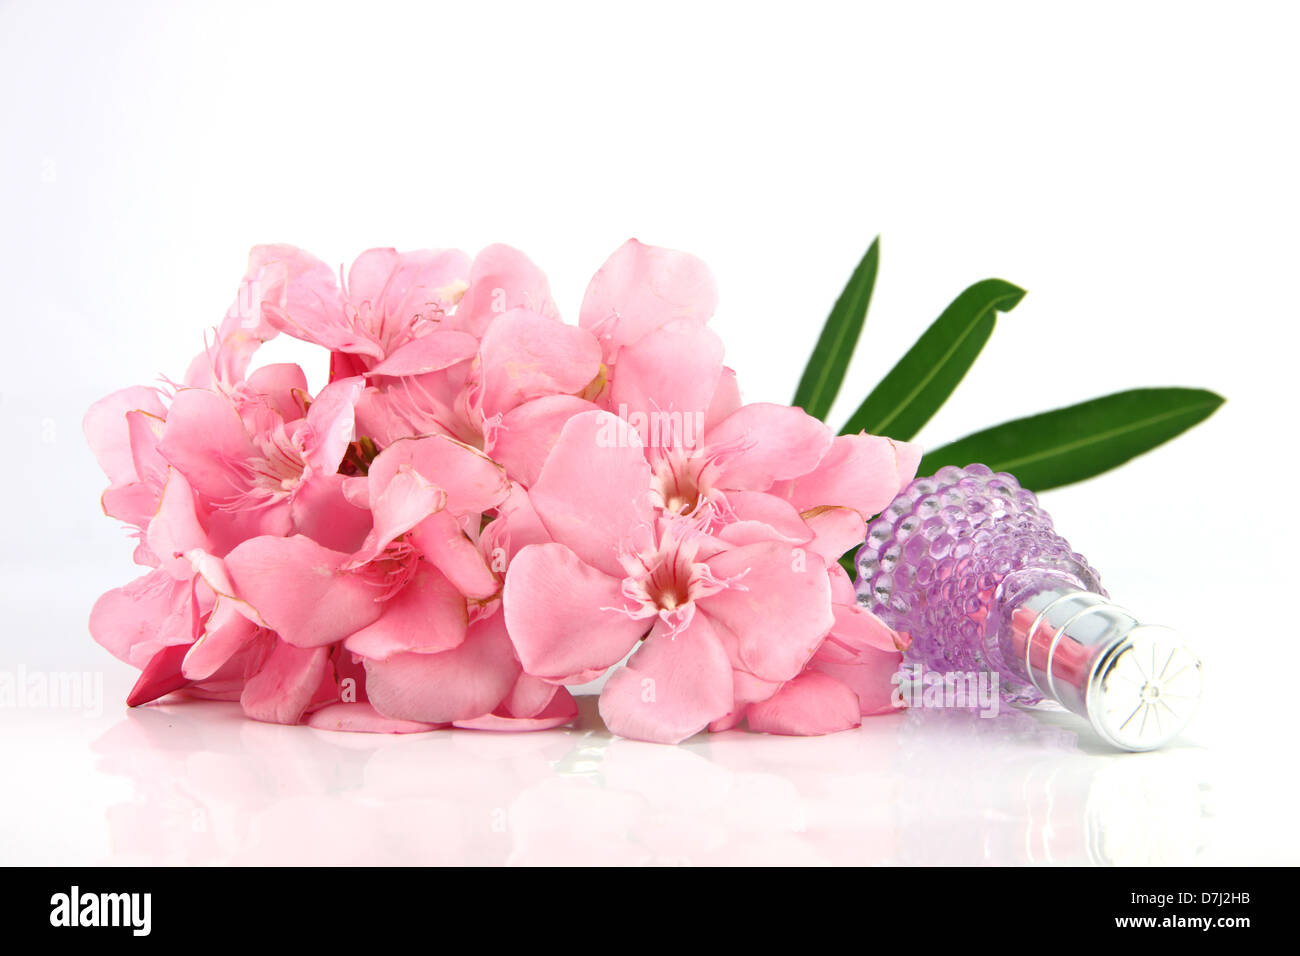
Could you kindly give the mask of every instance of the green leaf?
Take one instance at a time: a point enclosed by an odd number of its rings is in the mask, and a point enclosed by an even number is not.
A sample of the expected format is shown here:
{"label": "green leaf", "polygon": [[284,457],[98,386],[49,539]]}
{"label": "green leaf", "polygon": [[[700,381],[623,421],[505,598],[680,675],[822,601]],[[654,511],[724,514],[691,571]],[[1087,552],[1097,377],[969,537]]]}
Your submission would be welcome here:
{"label": "green leaf", "polygon": [[845,553],[838,559],[840,564],[843,569],[849,576],[851,580],[855,580],[857,575],[856,560],[856,554],[860,545],[856,545]]}
{"label": "green leaf", "polygon": [[858,264],[827,319],[800,381],[792,403],[818,419],[825,420],[841,385],[866,317],[878,271],[879,241],[877,236]]}
{"label": "green leaf", "polygon": [[1012,310],[1026,294],[1024,290],[1003,280],[989,279],[974,284],[961,293],[930,326],[869,395],[841,430],[841,435],[863,431],[876,435],[887,435],[898,440],[911,440],[951,394],[971,366],[993,330],[997,313]]}
{"label": "green leaf", "polygon": [[1023,486],[1039,492],[1092,477],[1119,465],[1171,439],[1210,416],[1225,399],[1207,390],[1183,388],[1146,388],[1121,392],[989,428],[934,450],[922,458],[918,473],[928,475],[949,464],[963,466],[976,462],[1016,475]]}

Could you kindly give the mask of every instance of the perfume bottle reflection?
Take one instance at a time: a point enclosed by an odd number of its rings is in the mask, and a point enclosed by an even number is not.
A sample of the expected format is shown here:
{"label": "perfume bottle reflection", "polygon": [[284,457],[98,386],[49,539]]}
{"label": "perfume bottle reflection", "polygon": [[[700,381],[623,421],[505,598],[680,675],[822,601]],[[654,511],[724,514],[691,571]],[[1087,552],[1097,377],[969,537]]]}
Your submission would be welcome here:
{"label": "perfume bottle reflection", "polygon": [[910,846],[906,863],[929,864],[960,858],[995,864],[1138,865],[1182,865],[1195,863],[1205,844],[1209,787],[1201,750],[1178,748],[1138,755],[1118,753],[1082,729],[1069,713],[1050,709],[1036,712],[1003,707],[995,718],[982,718],[973,710],[912,710],[900,735],[900,773],[905,789],[903,824],[906,829],[931,828],[933,836]]}

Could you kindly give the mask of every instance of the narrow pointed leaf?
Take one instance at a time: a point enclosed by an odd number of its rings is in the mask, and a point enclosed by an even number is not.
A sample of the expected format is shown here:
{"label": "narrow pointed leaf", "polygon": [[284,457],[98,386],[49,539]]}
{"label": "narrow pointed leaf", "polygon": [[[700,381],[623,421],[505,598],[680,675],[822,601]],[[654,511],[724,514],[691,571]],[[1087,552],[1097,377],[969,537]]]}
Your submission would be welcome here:
{"label": "narrow pointed leaf", "polygon": [[989,279],[970,286],[949,305],[874,389],[841,430],[841,435],[863,431],[904,441],[911,440],[951,394],[975,360],[994,328],[997,313],[1012,310],[1024,296],[1024,290],[1003,280]]}
{"label": "narrow pointed leaf", "polygon": [[878,271],[879,241],[877,236],[855,269],[827,319],[801,379],[792,403],[819,419],[824,420],[832,405],[841,385],[865,320]]}
{"label": "narrow pointed leaf", "polygon": [[1225,400],[1211,391],[1185,388],[1147,388],[1126,391],[1006,423],[970,435],[924,455],[917,473],[929,475],[947,464],[963,466],[976,462],[1016,475],[1023,486],[1039,492],[1089,478],[1113,468],[1173,438],[1211,415]]}

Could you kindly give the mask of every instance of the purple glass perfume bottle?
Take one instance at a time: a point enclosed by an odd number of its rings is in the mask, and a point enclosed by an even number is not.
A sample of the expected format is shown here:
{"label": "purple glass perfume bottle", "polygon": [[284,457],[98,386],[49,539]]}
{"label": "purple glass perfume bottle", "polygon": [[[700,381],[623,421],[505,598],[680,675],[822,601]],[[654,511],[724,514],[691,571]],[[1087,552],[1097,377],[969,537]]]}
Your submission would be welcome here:
{"label": "purple glass perfume bottle", "polygon": [[910,635],[909,661],[941,674],[991,672],[996,674],[1003,700],[1029,704],[1049,698],[1088,720],[1101,737],[1122,750],[1150,750],[1176,737],[1192,716],[1201,691],[1201,663],[1172,629],[1144,624],[1108,598],[1095,571],[1054,529],[1050,517],[1014,477],[975,463],[964,469],[948,466],[931,477],[915,479],[867,528],[866,542],[856,555],[858,599],[895,630]]}

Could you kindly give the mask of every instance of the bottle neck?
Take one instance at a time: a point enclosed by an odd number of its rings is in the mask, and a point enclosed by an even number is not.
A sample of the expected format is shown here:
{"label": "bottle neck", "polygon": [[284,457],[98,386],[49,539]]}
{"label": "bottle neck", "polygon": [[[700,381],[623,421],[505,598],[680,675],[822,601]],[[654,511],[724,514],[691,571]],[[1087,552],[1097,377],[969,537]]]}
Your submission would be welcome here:
{"label": "bottle neck", "polygon": [[1005,668],[1043,695],[1088,720],[1103,738],[1124,749],[1141,750],[1161,745],[1188,721],[1200,692],[1200,664],[1174,632],[1164,628],[1143,625],[1129,612],[1087,586],[1085,581],[1067,572],[1034,570],[1009,574],[998,588],[986,638]]}
{"label": "bottle neck", "polygon": [[1112,643],[1139,625],[1134,617],[1099,594],[1081,587],[1077,580],[1063,574],[1037,572],[1032,582],[1014,581],[1002,591],[999,603],[997,642],[1004,665],[1019,678],[1029,683],[1037,692],[1084,716],[1090,676],[1098,659]]}
{"label": "bottle neck", "polygon": [[1101,592],[1095,577],[1077,575],[1071,569],[1039,567],[1018,569],[1006,575],[989,590],[982,593],[981,598],[988,610],[982,625],[982,637],[984,656],[989,665],[1000,673],[1004,686],[1013,700],[1035,701],[1045,696],[1052,697],[1031,674],[1031,658],[1027,651],[1032,625],[1039,611],[1056,596],[1071,592]]}

